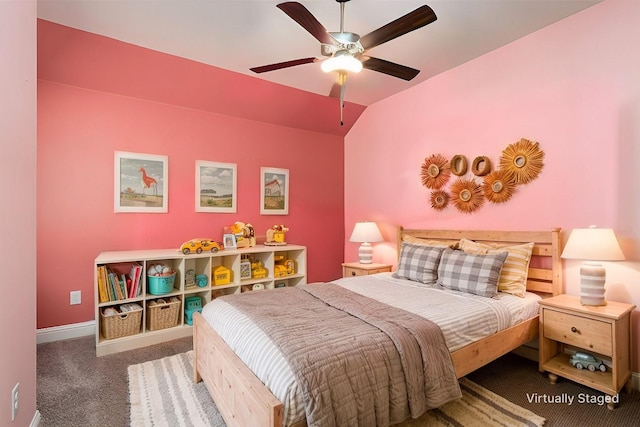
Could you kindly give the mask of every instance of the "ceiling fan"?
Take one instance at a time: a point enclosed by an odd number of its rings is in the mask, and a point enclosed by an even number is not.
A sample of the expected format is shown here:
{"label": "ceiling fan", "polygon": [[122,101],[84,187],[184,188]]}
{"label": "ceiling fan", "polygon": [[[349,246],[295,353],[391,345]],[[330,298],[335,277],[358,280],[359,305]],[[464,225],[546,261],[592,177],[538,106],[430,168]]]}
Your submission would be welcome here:
{"label": "ceiling fan", "polygon": [[256,73],[262,73],[322,61],[321,67],[324,72],[336,72],[338,77],[330,92],[329,96],[340,98],[340,123],[343,124],[342,111],[344,104],[344,96],[348,72],[357,73],[364,68],[409,81],[421,71],[413,68],[370,56],[366,53],[371,49],[400,36],[415,30],[435,21],[437,18],[433,10],[428,6],[424,5],[401,17],[363,36],[350,32],[344,31],[344,15],[345,3],[350,0],[336,0],[340,5],[340,32],[328,32],[324,26],[301,4],[297,2],[285,2],[276,6],[300,25],[321,43],[321,55],[329,58],[323,59],[312,57],[304,58],[255,67],[249,69]]}

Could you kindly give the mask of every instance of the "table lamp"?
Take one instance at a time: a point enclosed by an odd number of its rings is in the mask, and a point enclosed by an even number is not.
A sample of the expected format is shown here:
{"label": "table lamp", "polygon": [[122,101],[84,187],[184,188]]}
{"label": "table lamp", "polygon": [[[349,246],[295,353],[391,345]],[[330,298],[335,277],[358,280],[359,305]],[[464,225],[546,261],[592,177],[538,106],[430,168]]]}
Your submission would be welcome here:
{"label": "table lamp", "polygon": [[377,226],[374,222],[368,222],[359,222],[355,224],[353,231],[349,240],[352,242],[360,242],[361,244],[358,251],[359,257],[359,263],[364,264],[371,264],[372,262],[373,249],[370,243],[383,241],[382,236]]}
{"label": "table lamp", "polygon": [[598,228],[592,226],[585,229],[574,229],[571,233],[561,256],[562,258],[584,260],[580,270],[581,288],[580,301],[582,305],[597,306],[607,305],[604,296],[606,275],[605,268],[597,261],[620,261],[625,259],[614,232],[612,229]]}

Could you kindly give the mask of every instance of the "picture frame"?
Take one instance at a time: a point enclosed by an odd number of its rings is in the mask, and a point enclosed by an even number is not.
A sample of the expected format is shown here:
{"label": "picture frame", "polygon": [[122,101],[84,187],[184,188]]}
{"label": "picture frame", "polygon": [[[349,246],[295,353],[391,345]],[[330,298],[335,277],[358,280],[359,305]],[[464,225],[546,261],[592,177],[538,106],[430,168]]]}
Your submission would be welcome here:
{"label": "picture frame", "polygon": [[233,234],[223,234],[223,245],[225,250],[230,249],[237,249],[237,245],[236,236]]}
{"label": "picture frame", "polygon": [[289,204],[289,170],[285,169],[268,167],[262,167],[260,178],[261,187],[260,198],[260,214],[265,215],[287,215]]}
{"label": "picture frame", "polygon": [[114,157],[114,213],[132,213],[136,212],[153,213],[168,213],[168,156],[151,154],[116,151]]}
{"label": "picture frame", "polygon": [[195,174],[195,212],[237,213],[237,164],[197,160]]}

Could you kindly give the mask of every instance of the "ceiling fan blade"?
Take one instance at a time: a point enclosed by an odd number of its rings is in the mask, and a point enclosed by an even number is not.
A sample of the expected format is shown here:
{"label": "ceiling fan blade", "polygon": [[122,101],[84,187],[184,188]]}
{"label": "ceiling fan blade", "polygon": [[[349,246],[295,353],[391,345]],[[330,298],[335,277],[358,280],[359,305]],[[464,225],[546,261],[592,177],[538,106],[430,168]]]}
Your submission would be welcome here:
{"label": "ceiling fan blade", "polygon": [[276,5],[280,9],[300,25],[319,41],[322,43],[332,45],[336,44],[335,40],[329,35],[325,27],[301,4],[297,2],[287,2]]}
{"label": "ceiling fan blade", "polygon": [[311,63],[317,62],[319,60],[314,57],[308,57],[310,58],[305,58],[293,60],[277,63],[261,66],[250,68],[250,70],[256,73],[262,73],[281,69]]}
{"label": "ceiling fan blade", "polygon": [[416,69],[381,59],[367,56],[362,56],[358,58],[363,63],[363,68],[379,72],[408,81],[413,79],[420,71]]}
{"label": "ceiling fan blade", "polygon": [[435,21],[437,17],[432,9],[428,5],[424,5],[409,13],[360,38],[360,42],[364,49],[367,50],[424,26]]}

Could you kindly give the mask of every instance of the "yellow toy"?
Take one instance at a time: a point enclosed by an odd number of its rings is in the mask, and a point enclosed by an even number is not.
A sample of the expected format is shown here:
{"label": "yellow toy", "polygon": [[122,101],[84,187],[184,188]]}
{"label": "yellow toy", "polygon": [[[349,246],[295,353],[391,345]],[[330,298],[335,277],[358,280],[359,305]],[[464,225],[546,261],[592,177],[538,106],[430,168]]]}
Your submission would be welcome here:
{"label": "yellow toy", "polygon": [[229,269],[223,266],[219,266],[214,268],[212,272],[214,280],[214,285],[226,285],[230,283],[231,279],[231,273]]}
{"label": "yellow toy", "polygon": [[266,277],[268,273],[267,271],[260,260],[252,262],[251,267],[251,274],[252,278],[257,279],[265,278]]}
{"label": "yellow toy", "polygon": [[237,248],[252,247],[256,245],[255,233],[252,225],[247,223],[240,222],[236,222],[230,226],[231,233],[233,233],[236,237],[236,242]]}
{"label": "yellow toy", "polygon": [[284,255],[275,255],[274,258],[274,277],[283,277],[289,275],[295,274],[295,262],[291,259],[285,259]]}
{"label": "yellow toy", "polygon": [[274,225],[271,229],[267,230],[266,234],[266,238],[265,245],[272,246],[286,245],[285,238],[284,239],[285,233],[290,230],[283,225]]}

